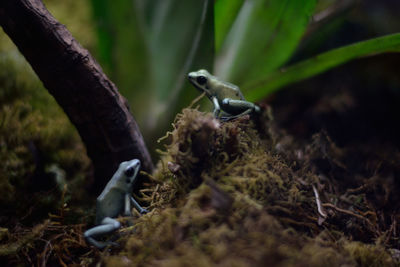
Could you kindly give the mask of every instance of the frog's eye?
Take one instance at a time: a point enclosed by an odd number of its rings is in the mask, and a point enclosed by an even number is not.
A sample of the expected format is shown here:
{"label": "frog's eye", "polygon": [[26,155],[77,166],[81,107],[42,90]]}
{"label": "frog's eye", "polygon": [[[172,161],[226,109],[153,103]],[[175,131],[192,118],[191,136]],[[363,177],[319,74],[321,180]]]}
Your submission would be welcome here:
{"label": "frog's eye", "polygon": [[204,76],[198,76],[196,80],[199,85],[203,85],[207,82],[207,78]]}
{"label": "frog's eye", "polygon": [[133,167],[129,167],[131,168],[126,169],[124,172],[127,177],[129,177],[133,176],[133,175],[135,171]]}

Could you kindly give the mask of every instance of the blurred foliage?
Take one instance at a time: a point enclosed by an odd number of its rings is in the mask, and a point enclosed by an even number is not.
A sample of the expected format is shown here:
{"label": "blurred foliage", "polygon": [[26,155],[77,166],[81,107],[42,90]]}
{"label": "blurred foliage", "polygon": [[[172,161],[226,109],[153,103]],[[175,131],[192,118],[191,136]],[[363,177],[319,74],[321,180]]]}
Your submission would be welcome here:
{"label": "blurred foliage", "polygon": [[290,66],[282,70],[278,70],[267,75],[263,75],[263,78],[245,86],[249,90],[248,99],[251,100],[259,100],[276,90],[288,84],[308,78],[327,70],[356,58],[373,54],[374,55],[385,52],[400,52],[400,33],[386,36],[365,41],[335,49],[324,53]]}
{"label": "blurred foliage", "polygon": [[[239,84],[247,80],[252,80],[279,67],[286,62],[296,48],[307,26],[314,9],[316,2],[315,0],[302,1],[273,1],[269,0],[233,1],[242,3],[237,15],[231,23],[231,27],[227,30],[219,25],[224,23],[223,19],[216,19],[221,16],[225,18],[227,13],[231,13],[230,6],[232,2],[228,0],[218,0],[215,5],[216,31],[216,40],[219,41],[220,35],[226,36],[216,57],[215,62],[215,73],[223,79],[231,81]],[[229,5],[225,2],[231,2]]]}
{"label": "blurred foliage", "polygon": [[212,62],[213,46],[213,6],[210,0],[197,0],[183,1],[171,0],[147,1],[143,0],[127,1],[92,0],[92,4],[96,21],[99,44],[99,57],[106,70],[124,96],[128,98],[133,112],[147,140],[154,142],[154,138],[148,137],[156,131],[165,130],[175,113],[194,98],[196,91],[189,89],[185,81],[186,74],[194,68],[205,67],[209,68]]}
{"label": "blurred foliage", "polygon": [[[164,131],[173,117],[183,106],[187,106],[197,93],[184,79],[189,71],[201,68],[209,69],[222,79],[232,82],[240,86],[250,101],[260,101],[269,94],[287,85],[313,76],[356,58],[386,52],[397,52],[400,42],[400,35],[394,35],[371,40],[315,56],[316,52],[325,40],[341,28],[344,16],[359,2],[355,0],[294,1],[268,0],[218,0],[214,2],[205,0],[199,1],[156,0],[150,1],[141,0],[129,1],[92,0],[99,44],[99,56],[102,63],[123,94],[128,98],[132,109],[150,146],[159,134]],[[305,60],[293,65],[299,59]]]}

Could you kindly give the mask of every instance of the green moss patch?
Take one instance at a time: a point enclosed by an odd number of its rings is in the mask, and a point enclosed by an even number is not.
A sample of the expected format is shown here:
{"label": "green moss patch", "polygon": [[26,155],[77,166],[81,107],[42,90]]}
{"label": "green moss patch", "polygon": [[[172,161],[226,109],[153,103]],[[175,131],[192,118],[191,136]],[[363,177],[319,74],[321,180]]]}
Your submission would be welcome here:
{"label": "green moss patch", "polygon": [[390,227],[384,231],[379,223],[371,218],[374,212],[367,204],[368,198],[362,191],[340,192],[340,181],[327,178],[320,174],[320,160],[330,162],[336,171],[346,167],[342,162],[344,153],[323,133],[316,135],[311,142],[302,148],[289,137],[277,131],[270,116],[253,119],[245,117],[229,122],[219,122],[209,114],[202,113],[194,109],[185,109],[177,118],[174,124],[174,130],[165,137],[167,143],[166,150],[153,179],[153,185],[143,191],[143,201],[148,201],[151,212],[135,220],[134,232],[121,238],[125,245],[121,252],[103,258],[107,265],[172,266],[208,266],[212,265],[239,266],[281,265],[286,266],[336,266],[341,265],[358,266],[389,266],[397,264],[388,249],[397,238],[388,235]]}

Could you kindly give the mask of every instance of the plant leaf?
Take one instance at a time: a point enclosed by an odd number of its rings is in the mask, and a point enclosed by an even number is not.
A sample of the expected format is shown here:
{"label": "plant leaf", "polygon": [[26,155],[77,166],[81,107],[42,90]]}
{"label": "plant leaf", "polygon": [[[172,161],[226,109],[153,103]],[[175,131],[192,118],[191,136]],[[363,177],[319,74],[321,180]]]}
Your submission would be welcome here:
{"label": "plant leaf", "polygon": [[[185,90],[186,74],[193,69],[203,67],[207,68],[211,66],[213,58],[214,43],[213,2],[209,0],[188,0],[184,1],[174,0],[136,0],[130,1],[92,0],[96,20],[100,28],[98,32],[99,40],[100,54],[109,70],[112,78],[131,105],[132,110],[142,130],[146,135],[153,131],[162,124],[168,125],[168,121],[172,120],[174,113],[181,109],[183,105],[187,105],[198,93],[195,89]],[[180,102],[183,98],[186,102]]]}
{"label": "plant leaf", "polygon": [[311,77],[354,59],[383,53],[394,52],[400,52],[400,33],[397,33],[360,42],[332,50],[318,55],[309,59],[300,62],[288,67],[266,75],[260,79],[249,83],[244,86],[248,89],[246,97],[249,101],[258,101],[265,97],[269,94],[289,84],[303,80],[307,78]]}
{"label": "plant leaf", "polygon": [[[215,73],[224,80],[228,80],[240,85],[247,80],[253,80],[262,75],[270,72],[281,66],[284,62],[288,60],[296,48],[305,30],[316,4],[316,0],[290,1],[292,0],[245,0],[238,13],[237,17],[227,35],[217,56],[215,64]],[[217,29],[217,36],[224,33],[221,26]],[[219,8],[215,11],[223,13]],[[217,18],[220,13],[215,13]]]}
{"label": "plant leaf", "polygon": [[129,101],[135,112],[135,116],[140,115],[140,110],[144,110],[149,103],[142,99],[146,99],[148,75],[148,53],[140,27],[137,16],[135,15],[132,1],[91,0],[95,21],[97,25],[98,47],[98,57],[101,64],[107,74],[117,86],[119,90]]}
{"label": "plant leaf", "polygon": [[149,49],[150,81],[149,87],[153,93],[150,107],[147,107],[146,127],[152,129],[159,125],[172,120],[172,116],[184,106],[191,102],[186,99],[192,99],[199,93],[194,89],[183,90],[187,85],[186,76],[193,68],[207,67],[212,64],[214,44],[213,13],[212,0],[190,0],[186,1],[174,0],[136,0],[137,13],[142,14],[141,21],[145,35],[146,45]]}
{"label": "plant leaf", "polygon": [[220,49],[225,38],[233,24],[241,7],[243,4],[244,0],[217,0],[214,5],[214,9],[215,37],[215,50],[217,53]]}

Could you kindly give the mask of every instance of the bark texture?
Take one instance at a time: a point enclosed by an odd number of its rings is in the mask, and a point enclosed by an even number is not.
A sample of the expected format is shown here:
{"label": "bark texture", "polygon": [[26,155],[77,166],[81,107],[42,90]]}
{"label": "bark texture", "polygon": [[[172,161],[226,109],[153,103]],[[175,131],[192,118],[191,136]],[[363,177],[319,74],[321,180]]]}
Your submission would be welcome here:
{"label": "bark texture", "polygon": [[65,26],[59,23],[48,11],[40,0],[0,0],[0,24],[30,64],[47,89],[61,106],[77,129],[87,149],[88,154],[94,164],[97,191],[102,188],[112,175],[121,161],[137,158],[142,161],[142,170],[149,172],[154,168],[151,159],[140,132],[138,126],[130,112],[125,100],[119,93],[116,87],[106,76],[99,65],[85,48],[81,46],[72,36]]}

